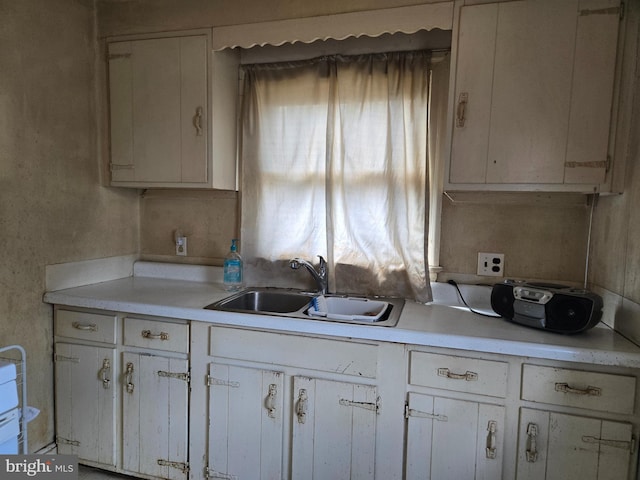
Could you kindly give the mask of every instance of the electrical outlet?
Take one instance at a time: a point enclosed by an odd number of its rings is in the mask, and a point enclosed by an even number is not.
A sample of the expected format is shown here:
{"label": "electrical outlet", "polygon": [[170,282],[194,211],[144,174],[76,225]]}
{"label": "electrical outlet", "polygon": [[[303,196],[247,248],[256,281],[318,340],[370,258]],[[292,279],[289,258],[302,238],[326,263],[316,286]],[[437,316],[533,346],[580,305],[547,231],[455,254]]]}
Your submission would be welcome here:
{"label": "electrical outlet", "polygon": [[504,254],[500,253],[489,253],[479,252],[478,255],[477,274],[483,276],[497,276],[501,277],[504,276]]}
{"label": "electrical outlet", "polygon": [[185,236],[177,236],[176,239],[176,255],[181,256],[186,256],[187,254],[187,237]]}

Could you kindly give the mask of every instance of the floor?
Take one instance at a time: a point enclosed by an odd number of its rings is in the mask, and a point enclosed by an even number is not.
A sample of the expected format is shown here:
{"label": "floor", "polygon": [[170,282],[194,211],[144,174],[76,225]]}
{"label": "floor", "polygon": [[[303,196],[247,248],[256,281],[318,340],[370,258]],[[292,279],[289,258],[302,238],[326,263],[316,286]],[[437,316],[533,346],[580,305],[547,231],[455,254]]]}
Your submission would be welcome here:
{"label": "floor", "polygon": [[79,470],[78,480],[132,480],[133,477],[126,476],[93,468],[88,466],[80,465]]}

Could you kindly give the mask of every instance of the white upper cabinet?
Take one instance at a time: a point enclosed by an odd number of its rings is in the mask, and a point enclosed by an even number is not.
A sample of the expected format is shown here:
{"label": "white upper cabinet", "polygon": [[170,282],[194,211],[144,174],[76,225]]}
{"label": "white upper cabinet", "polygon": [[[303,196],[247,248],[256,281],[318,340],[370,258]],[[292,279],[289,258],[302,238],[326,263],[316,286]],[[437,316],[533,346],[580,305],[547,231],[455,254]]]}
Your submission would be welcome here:
{"label": "white upper cabinet", "polygon": [[524,190],[592,192],[601,188],[607,173],[620,9],[619,0],[523,0],[499,3],[461,6],[454,29],[456,62],[452,75],[453,109],[452,143],[445,190]]}
{"label": "white upper cabinet", "polygon": [[238,94],[238,55],[232,51],[211,52],[209,31],[170,37],[114,40],[108,43],[110,124],[111,184],[115,186],[147,187],[180,187],[236,189],[236,102]]}

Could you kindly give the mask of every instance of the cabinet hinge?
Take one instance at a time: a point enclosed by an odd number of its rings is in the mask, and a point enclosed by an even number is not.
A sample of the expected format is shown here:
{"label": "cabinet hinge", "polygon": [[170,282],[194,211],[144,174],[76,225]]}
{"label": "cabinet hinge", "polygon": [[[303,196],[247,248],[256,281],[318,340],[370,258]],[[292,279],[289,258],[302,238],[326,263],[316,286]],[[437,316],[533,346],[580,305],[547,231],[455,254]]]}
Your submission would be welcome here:
{"label": "cabinet hinge", "polygon": [[405,419],[409,419],[410,417],[431,419],[438,421],[447,422],[449,418],[445,415],[439,414],[432,414],[414,409],[410,409],[408,404],[405,404]]}
{"label": "cabinet hinge", "polygon": [[110,170],[113,171],[118,170],[133,169],[136,167],[132,164],[117,164],[110,162]]}
{"label": "cabinet hinge", "polygon": [[182,380],[188,383],[190,382],[190,375],[187,371],[187,373],[178,373],[163,371],[158,371],[157,373],[159,377],[169,378],[173,378],[177,379]]}
{"label": "cabinet hinge", "polygon": [[579,11],[579,16],[598,15],[619,15],[622,19],[623,11],[623,4],[619,7],[613,7],[594,9],[583,9]]}
{"label": "cabinet hinge", "polygon": [[220,472],[217,472],[211,469],[207,468],[206,467],[205,474],[205,478],[208,479],[213,479],[234,480],[238,480],[239,477],[236,475],[228,474]]}
{"label": "cabinet hinge", "polygon": [[62,361],[75,363],[79,363],[79,358],[77,357],[69,357],[57,354],[55,354],[54,359],[55,362]]}
{"label": "cabinet hinge", "polygon": [[341,398],[339,400],[339,404],[343,406],[355,407],[373,411],[379,414],[380,406],[380,397],[377,398],[375,403],[367,402],[358,402],[345,399]]}
{"label": "cabinet hinge", "polygon": [[189,467],[188,463],[171,461],[166,460],[162,459],[157,459],[157,464],[160,466],[164,466],[177,469],[181,471],[182,473],[187,474],[189,471]]}
{"label": "cabinet hinge", "polygon": [[565,162],[565,168],[604,168],[608,172],[610,168],[611,159],[608,155],[606,160],[598,161],[591,161],[583,162],[569,161]]}
{"label": "cabinet hinge", "polygon": [[633,451],[633,438],[629,441],[612,440],[608,439],[603,439],[591,436],[583,436],[582,441],[586,443],[593,444],[608,446],[609,447],[632,451]]}
{"label": "cabinet hinge", "polygon": [[106,56],[107,60],[110,60],[124,58],[129,58],[133,55],[130,53],[122,53],[120,54],[107,54]]}
{"label": "cabinet hinge", "polygon": [[56,436],[56,443],[59,444],[69,445],[76,446],[80,446],[80,442],[79,441],[67,439],[59,436]]}
{"label": "cabinet hinge", "polygon": [[240,383],[238,382],[226,380],[218,379],[211,376],[207,376],[206,379],[206,385],[210,387],[216,385],[227,386],[235,388],[239,388],[240,387]]}

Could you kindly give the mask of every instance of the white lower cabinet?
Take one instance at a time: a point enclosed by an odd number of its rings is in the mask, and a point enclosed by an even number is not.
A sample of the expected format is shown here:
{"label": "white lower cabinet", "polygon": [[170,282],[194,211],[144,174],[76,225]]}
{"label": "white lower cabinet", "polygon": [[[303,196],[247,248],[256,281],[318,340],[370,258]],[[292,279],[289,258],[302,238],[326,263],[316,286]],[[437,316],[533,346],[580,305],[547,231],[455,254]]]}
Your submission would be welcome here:
{"label": "white lower cabinet", "polygon": [[505,424],[505,408],[501,406],[414,393],[410,393],[406,415],[408,420],[407,429],[407,448],[406,479],[461,480],[468,479],[502,479],[503,448]]}
{"label": "white lower cabinet", "polygon": [[215,363],[210,363],[207,381],[209,388],[209,418],[208,477],[225,479],[234,478],[269,479],[282,479],[282,472],[284,415],[283,410],[284,374],[280,372]]}
{"label": "white lower cabinet", "polygon": [[356,384],[301,377],[293,377],[295,401],[293,415],[292,470],[292,479],[375,479],[376,433],[376,424],[379,401],[374,386]]}
{"label": "white lower cabinet", "polygon": [[[222,479],[328,479],[337,480],[382,478],[376,476],[376,463],[385,452],[376,450],[381,400],[375,379],[378,367],[378,348],[376,344],[218,327],[207,327],[209,335],[208,358],[205,383],[209,392],[201,392],[208,400],[207,442],[205,476]],[[203,346],[204,338],[195,338],[192,345],[197,353]],[[192,434],[197,437],[200,426],[192,420]],[[397,409],[397,423],[402,427],[402,406]],[[400,427],[396,444],[401,453],[402,433]],[[192,405],[198,409],[199,400],[192,397]],[[384,478],[400,478],[401,471],[394,477],[385,474]],[[193,395],[197,395],[198,384],[194,384]],[[191,445],[199,443],[192,438]],[[197,324],[195,332],[203,326]]]}
{"label": "white lower cabinet", "polygon": [[517,480],[565,480],[569,479],[592,480],[619,480],[629,478],[630,466],[635,450],[631,424],[600,419],[522,408],[520,414]]}
{"label": "white lower cabinet", "polygon": [[188,359],[189,337],[189,323],[177,320],[129,317],[123,314],[57,308],[55,314],[56,441],[59,454],[77,455],[80,463],[108,470],[149,479],[187,480],[189,472],[188,457],[190,368]]}
{"label": "white lower cabinet", "polygon": [[185,359],[160,356],[142,353],[124,352],[122,365],[123,445],[122,463],[125,470],[170,480],[187,479],[188,399],[188,363]]}
{"label": "white lower cabinet", "polygon": [[77,455],[80,462],[87,461],[110,467],[116,466],[116,391],[118,386],[116,380],[116,348],[94,346],[62,342],[58,342],[55,347],[56,405],[56,443],[60,454]]}

